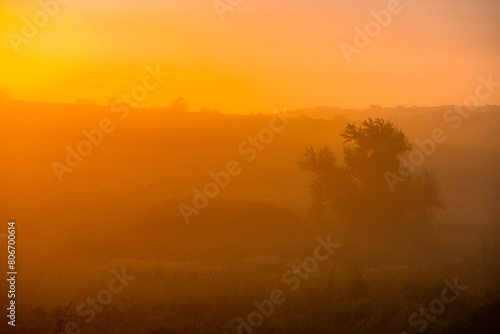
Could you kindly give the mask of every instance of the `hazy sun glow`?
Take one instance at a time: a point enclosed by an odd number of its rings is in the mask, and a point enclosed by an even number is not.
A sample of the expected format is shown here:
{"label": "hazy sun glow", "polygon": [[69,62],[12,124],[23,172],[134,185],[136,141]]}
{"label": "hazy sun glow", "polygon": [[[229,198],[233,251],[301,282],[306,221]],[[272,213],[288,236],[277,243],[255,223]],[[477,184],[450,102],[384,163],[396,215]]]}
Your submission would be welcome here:
{"label": "hazy sun glow", "polygon": [[[258,1],[246,0],[224,15],[225,20],[221,21],[211,1],[188,0],[178,1],[134,1],[102,0],[70,1],[27,43],[21,45],[17,54],[8,39],[8,33],[21,34],[23,16],[30,19],[41,9],[38,1],[5,0],[0,7],[0,28],[3,34],[0,51],[2,80],[0,88],[15,99],[72,102],[79,98],[93,99],[103,104],[138,84],[146,66],[160,64],[170,75],[168,81],[148,97],[144,105],[167,105],[176,97],[183,96],[192,110],[209,107],[232,113],[266,111],[285,106],[293,108],[327,105],[349,108],[363,108],[375,103],[387,106],[461,104],[474,88],[479,75],[498,74],[500,38],[499,23],[500,1],[440,0],[402,1],[403,11],[359,54],[354,54],[352,63],[347,63],[339,46],[341,42],[353,43],[355,27],[363,28],[372,18],[369,12],[385,9],[389,0],[353,1],[304,1],[290,0]],[[499,104],[500,100],[497,96],[484,103]]]}
{"label": "hazy sun glow", "polygon": [[0,145],[0,268],[4,275],[0,283],[1,319],[0,334],[81,333],[253,334],[368,333],[482,334],[500,332],[500,295],[500,0],[1,0],[0,5]]}

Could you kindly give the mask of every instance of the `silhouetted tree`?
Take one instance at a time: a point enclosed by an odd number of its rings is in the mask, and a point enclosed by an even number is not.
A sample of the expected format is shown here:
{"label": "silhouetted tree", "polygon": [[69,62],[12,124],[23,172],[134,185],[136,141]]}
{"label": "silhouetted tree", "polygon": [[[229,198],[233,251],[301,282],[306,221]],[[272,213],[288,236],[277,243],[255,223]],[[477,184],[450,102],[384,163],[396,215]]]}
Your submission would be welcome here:
{"label": "silhouetted tree", "polygon": [[408,168],[401,164],[401,159],[412,147],[411,143],[401,129],[396,128],[392,123],[379,118],[375,119],[368,118],[359,127],[349,123],[340,135],[346,145],[344,149],[344,165],[340,165],[329,146],[318,149],[307,148],[304,154],[304,159],[298,161],[299,168],[312,174],[310,188],[313,201],[313,213],[322,217],[332,214],[336,214],[352,222],[384,221],[389,223],[394,221],[422,219],[431,217],[434,210],[442,207],[439,185],[433,176],[431,172],[425,170],[419,173],[414,173],[395,188],[391,189],[386,179],[385,172],[402,170],[407,173]]}
{"label": "silhouetted tree", "polygon": [[171,102],[171,108],[176,111],[181,111],[183,112],[188,110],[188,107],[185,101],[182,97],[180,97]]}
{"label": "silhouetted tree", "polygon": [[73,300],[71,300],[64,308],[60,305],[58,305],[54,310],[54,314],[53,318],[55,321],[55,332],[58,333],[63,333],[64,331],[63,329],[66,323],[71,321],[72,322],[74,321],[75,317],[71,309],[72,303],[73,305]]}

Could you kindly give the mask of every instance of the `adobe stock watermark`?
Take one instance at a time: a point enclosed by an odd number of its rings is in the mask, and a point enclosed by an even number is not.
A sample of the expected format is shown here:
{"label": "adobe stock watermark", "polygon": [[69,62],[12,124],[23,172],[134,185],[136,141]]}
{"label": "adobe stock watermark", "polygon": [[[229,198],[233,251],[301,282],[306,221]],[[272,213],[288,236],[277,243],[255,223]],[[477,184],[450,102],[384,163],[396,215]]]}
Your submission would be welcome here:
{"label": "adobe stock watermark", "polygon": [[21,46],[27,44],[39,34],[40,30],[46,27],[53,18],[59,14],[62,5],[68,5],[72,0],[41,0],[38,2],[40,9],[32,15],[31,20],[25,16],[21,18],[23,25],[20,30],[20,34],[12,32],[8,32],[8,38],[12,47],[16,53],[19,53]]}
{"label": "adobe stock watermark", "polygon": [[[316,239],[318,244],[314,251],[312,256],[304,258],[300,265],[294,265],[288,270],[283,273],[281,281],[293,292],[297,291],[301,285],[303,281],[307,280],[312,274],[318,270],[320,264],[328,260],[333,253],[335,249],[339,248],[340,244],[331,241],[331,234],[325,240],[319,237]],[[236,320],[237,324],[236,331],[237,334],[252,334],[258,328],[263,325],[265,320],[271,316],[275,312],[276,306],[282,305],[287,299],[285,293],[282,289],[273,289],[270,293],[268,299],[261,301],[254,300],[252,304],[256,308],[244,318],[240,315]],[[230,334],[226,332],[224,334]]]}
{"label": "adobe stock watermark", "polygon": [[390,0],[387,4],[385,9],[378,11],[371,11],[371,15],[373,19],[366,23],[363,30],[359,27],[354,28],[355,35],[353,41],[353,45],[342,41],[339,46],[348,64],[352,62],[352,56],[355,54],[360,54],[362,49],[364,49],[369,46],[373,39],[380,35],[383,29],[388,27],[392,21],[393,17],[402,13],[404,8],[399,0]]}
{"label": "adobe stock watermark", "polygon": [[[429,323],[436,321],[436,317],[442,314],[445,310],[446,306],[456,301],[463,291],[467,289],[467,286],[459,285],[458,278],[454,278],[453,284],[447,280],[444,280],[445,288],[442,289],[440,297],[433,300],[429,303],[428,308],[419,308],[418,313],[416,311],[409,316],[409,325],[413,327],[418,327],[417,332],[422,333],[429,327]],[[402,331],[398,334],[410,334],[408,331]]]}
{"label": "adobe stock watermark", "polygon": [[[52,162],[51,166],[59,182],[63,182],[63,176],[67,173],[71,173],[82,164],[84,158],[89,156],[93,151],[97,147],[103,143],[105,135],[111,134],[117,128],[112,119],[108,118],[102,118],[99,122],[97,127],[90,130],[84,129],[82,132],[83,139],[78,142],[74,147],[70,146],[66,146],[66,155],[64,163],[56,161]],[[147,65],[146,70],[147,74],[143,77],[142,84],[132,88],[129,94],[122,94],[119,99],[114,99],[110,105],[111,112],[118,114],[121,121],[124,121],[130,114],[131,109],[137,107],[139,103],[145,100],[150,92],[158,88],[159,86],[169,74],[161,71],[159,63],[154,69]]]}
{"label": "adobe stock watermark", "polygon": [[[183,203],[179,204],[178,208],[186,224],[190,224],[192,215],[198,216],[210,203],[210,200],[219,196],[222,190],[226,188],[234,177],[240,175],[243,171],[242,163],[237,160],[231,160],[226,163],[226,168],[218,172],[211,171],[208,175],[211,180],[204,185],[201,189],[197,188],[193,188],[193,195],[191,204],[187,204]],[[275,112],[275,115],[270,119],[268,127],[262,129],[255,135],[250,136],[238,145],[238,152],[244,159],[248,163],[253,162],[261,151],[265,150],[267,146],[274,141],[276,134],[283,132],[290,123],[290,119],[283,113]]]}
{"label": "adobe stock watermark", "polygon": [[[113,300],[114,296],[121,293],[129,284],[129,282],[135,279],[135,276],[130,276],[125,273],[125,268],[122,268],[121,273],[114,269],[111,272],[114,277],[109,281],[107,287],[100,290],[95,297],[89,297],[83,302],[78,305],[75,312],[88,324],[96,318],[96,315],[104,310],[106,306],[110,304]],[[64,324],[64,329],[66,334],[80,334],[82,330],[77,322],[72,321]]]}
{"label": "adobe stock watermark", "polygon": [[243,0],[214,0],[212,3],[213,7],[218,15],[220,20],[223,21],[225,20],[225,17],[224,17],[227,12],[232,12],[236,8],[242,4]]}
{"label": "adobe stock watermark", "polygon": [[[435,128],[432,132],[430,137],[423,140],[415,140],[414,144],[416,148],[410,152],[408,159],[401,157],[397,174],[388,170],[384,174],[386,181],[392,192],[394,193],[396,184],[405,182],[405,180],[413,175],[417,167],[421,166],[425,162],[427,158],[434,154],[438,145],[446,142],[449,137],[442,128]],[[489,99],[496,91],[497,87],[500,87],[500,81],[493,81],[493,74],[489,74],[487,78],[481,75],[478,79],[479,83],[476,87],[473,95],[468,96],[464,101],[462,106],[456,106],[445,111],[443,115],[444,122],[449,124],[452,130],[458,130],[462,125],[464,119],[470,118],[470,113],[478,109],[482,101]]]}

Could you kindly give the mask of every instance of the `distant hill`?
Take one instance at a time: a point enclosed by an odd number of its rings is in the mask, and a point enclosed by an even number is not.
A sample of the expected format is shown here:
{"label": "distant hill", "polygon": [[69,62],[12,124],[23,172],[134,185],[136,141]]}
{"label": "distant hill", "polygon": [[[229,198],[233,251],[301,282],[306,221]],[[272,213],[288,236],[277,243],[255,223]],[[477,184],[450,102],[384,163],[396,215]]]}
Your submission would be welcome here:
{"label": "distant hill", "polygon": [[[400,106],[393,108],[375,105],[367,109],[358,110],[350,109],[343,109],[335,107],[323,106],[290,110],[289,113],[299,117],[307,117],[317,119],[325,119],[329,120],[340,119],[346,119],[355,120],[364,119],[368,117],[380,117],[392,119],[402,118],[416,116],[423,116],[429,118],[440,116],[447,110],[456,108],[459,106],[451,105],[447,105],[431,107],[427,106],[418,106],[408,107]],[[494,105],[488,105],[477,108],[476,113],[500,113],[500,106]]]}

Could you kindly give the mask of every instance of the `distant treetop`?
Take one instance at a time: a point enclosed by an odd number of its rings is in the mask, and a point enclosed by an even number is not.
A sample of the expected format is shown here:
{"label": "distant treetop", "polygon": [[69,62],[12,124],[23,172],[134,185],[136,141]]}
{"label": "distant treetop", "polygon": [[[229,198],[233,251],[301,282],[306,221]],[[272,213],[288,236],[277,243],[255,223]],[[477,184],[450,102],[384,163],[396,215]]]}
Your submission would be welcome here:
{"label": "distant treetop", "polygon": [[170,107],[176,111],[188,111],[188,107],[184,99],[185,98],[179,97],[177,99],[173,100]]}

